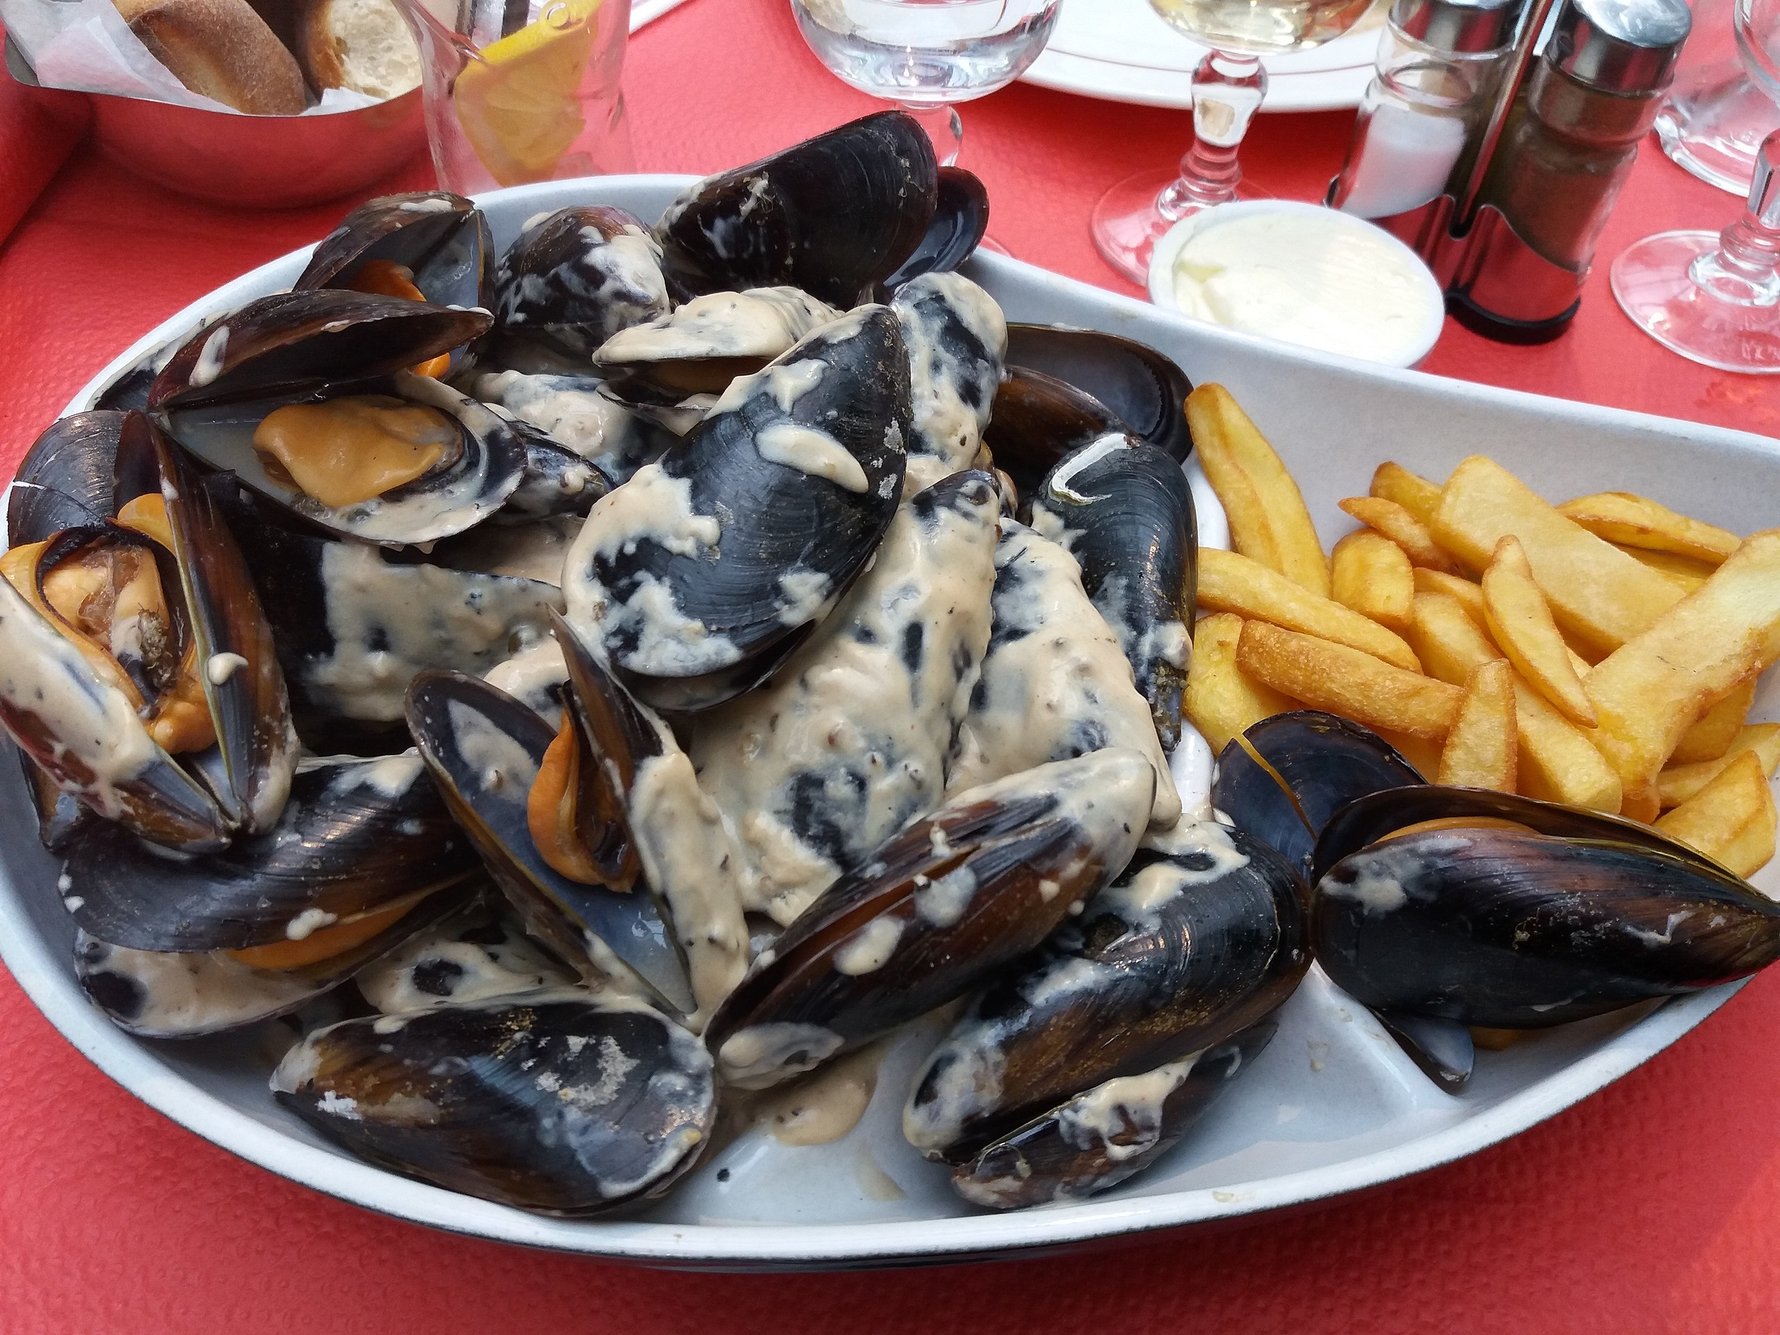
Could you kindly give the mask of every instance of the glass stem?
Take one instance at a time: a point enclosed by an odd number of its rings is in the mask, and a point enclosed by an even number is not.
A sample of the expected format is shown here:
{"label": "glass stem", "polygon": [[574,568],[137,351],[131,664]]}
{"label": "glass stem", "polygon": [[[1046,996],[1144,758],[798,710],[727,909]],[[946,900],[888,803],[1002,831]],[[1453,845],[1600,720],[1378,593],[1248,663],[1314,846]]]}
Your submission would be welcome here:
{"label": "glass stem", "polygon": [[963,140],[963,129],[960,116],[955,106],[948,104],[915,104],[899,103],[900,108],[915,118],[926,132],[933,144],[936,158],[940,166],[955,166],[961,152]]}
{"label": "glass stem", "polygon": [[1203,208],[1234,199],[1241,174],[1237,153],[1252,118],[1264,99],[1268,78],[1258,56],[1213,50],[1198,64],[1192,79],[1195,142],[1180,161],[1180,177],[1162,192],[1157,205],[1164,217],[1172,221]]}
{"label": "glass stem", "polygon": [[1757,150],[1753,179],[1745,213],[1721,233],[1719,250],[1701,256],[1690,266],[1689,277],[1711,297],[1737,306],[1758,307],[1780,305],[1780,131],[1773,132]]}

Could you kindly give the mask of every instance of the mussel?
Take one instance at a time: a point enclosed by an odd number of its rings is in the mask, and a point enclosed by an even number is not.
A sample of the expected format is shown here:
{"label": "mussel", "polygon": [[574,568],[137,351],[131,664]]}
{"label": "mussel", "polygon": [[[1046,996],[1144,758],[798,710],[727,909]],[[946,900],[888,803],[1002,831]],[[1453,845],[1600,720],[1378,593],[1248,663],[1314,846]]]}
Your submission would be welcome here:
{"label": "mussel", "polygon": [[666,315],[670,306],[660,263],[660,248],[642,220],[622,209],[600,206],[570,207],[530,220],[502,258],[496,275],[494,309],[504,345],[516,340],[535,343],[570,359],[583,359],[619,330]]}

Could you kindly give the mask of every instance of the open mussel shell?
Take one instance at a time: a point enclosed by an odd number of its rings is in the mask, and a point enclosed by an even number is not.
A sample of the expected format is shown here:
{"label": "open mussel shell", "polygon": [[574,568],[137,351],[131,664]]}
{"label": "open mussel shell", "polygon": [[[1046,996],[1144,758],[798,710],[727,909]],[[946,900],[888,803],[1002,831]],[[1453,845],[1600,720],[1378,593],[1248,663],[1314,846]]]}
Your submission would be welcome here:
{"label": "open mussel shell", "polygon": [[1069,456],[1048,475],[1032,499],[1033,527],[1063,544],[1081,565],[1084,590],[1116,635],[1133,672],[1136,688],[1148,701],[1162,747],[1171,751],[1179,740],[1196,592],[1196,520],[1190,487],[1178,462],[1162,449],[1128,436],[1109,436]]}
{"label": "open mussel shell", "polygon": [[474,1003],[550,989],[574,986],[581,981],[574,972],[523,931],[496,894],[493,903],[482,897],[382,954],[353,974],[354,985],[367,1004],[381,1013],[392,1014]]}
{"label": "open mussel shell", "polygon": [[1485,1027],[1537,1028],[1593,1016],[1645,999],[1689,992],[1746,976],[1780,957],[1780,907],[1710,860],[1631,822],[1512,795],[1427,786],[1372,794],[1346,806],[1326,826],[1314,856],[1312,949],[1331,978],[1359,1002],[1383,1013],[1429,1016]]}
{"label": "open mussel shell", "polygon": [[922,242],[936,208],[938,170],[930,139],[911,116],[895,110],[870,115],[802,142],[762,160],[697,182],[673,201],[655,226],[670,286],[685,294],[785,284],[802,289],[845,310],[900,268]]}
{"label": "open mussel shell", "polygon": [[505,499],[499,519],[519,523],[567,515],[584,516],[596,501],[612,489],[615,481],[600,467],[553,439],[545,431],[518,420],[507,424],[523,442],[525,453],[520,485]]}
{"label": "open mussel shell", "polygon": [[409,689],[407,711],[410,730],[441,794],[495,881],[531,932],[563,959],[590,976],[609,975],[626,982],[633,974],[649,994],[678,1009],[691,1010],[686,981],[666,925],[650,896],[572,882],[551,868],[538,852],[528,826],[527,799],[555,730],[530,710],[486,682],[447,671],[420,674]]}
{"label": "open mussel shell", "polygon": [[1142,852],[1119,880],[1095,896],[1032,957],[990,982],[934,1052],[916,1081],[902,1120],[906,1139],[929,1157],[960,1161],[973,1157],[987,1144],[1077,1093],[1115,1077],[1133,1076],[1234,1036],[1275,1009],[1294,989],[1309,966],[1304,884],[1293,869],[1263,844],[1225,826],[1205,822],[1182,826],[1168,838],[1169,853]]}
{"label": "open mussel shell", "polygon": [[954,271],[974,253],[987,231],[990,205],[986,186],[972,172],[953,166],[940,166],[937,173],[935,209],[926,230],[912,254],[884,282],[883,287],[892,293],[907,282],[924,274]]}
{"label": "open mussel shell", "polygon": [[117,824],[94,827],[71,849],[60,885],[65,905],[79,926],[100,941],[142,950],[177,952],[232,950],[302,941],[335,925],[362,924],[374,914],[393,914],[422,897],[462,883],[476,870],[475,856],[430,784],[417,757],[407,754],[372,760],[324,763],[298,773],[282,815],[270,829],[203,856],[183,856],[144,843]]}
{"label": "open mussel shell", "polygon": [[563,582],[569,620],[578,632],[599,645],[630,688],[647,703],[666,709],[708,708],[755,685],[785,659],[834,606],[869,562],[900,500],[909,427],[909,371],[897,320],[886,307],[862,307],[816,330],[764,370],[736,382],[684,443],[595,504],[568,559]]}
{"label": "open mussel shell", "polygon": [[691,1166],[710,1137],[717,1108],[711,1057],[693,1035],[648,1007],[565,992],[500,1002],[349,1021],[312,1033],[288,1053],[270,1079],[275,1098],[335,1143],[380,1167],[451,1190],[548,1215],[594,1215],[663,1190]]}
{"label": "open mussel shell", "polygon": [[1300,710],[1272,716],[1251,726],[1242,736],[1274,773],[1270,774],[1237,740],[1227,744],[1220,756],[1211,794],[1212,805],[1243,830],[1275,848],[1295,867],[1307,872],[1316,839],[1335,813],[1356,799],[1380,791],[1421,783],[1424,777],[1387,742],[1363,726],[1324,711]]}
{"label": "open mussel shell", "polygon": [[1229,1039],[1141,1074],[1117,1077],[1075,1095],[987,1145],[952,1170],[951,1185],[967,1202],[991,1208],[1008,1209],[1078,1200],[1113,1187],[1141,1171],[1177,1145],[1200,1120],[1236,1076],[1261,1054],[1277,1030],[1273,1021],[1262,1021]]}
{"label": "open mussel shell", "polygon": [[1132,751],[1110,750],[1044,766],[958,795],[935,813],[887,841],[816,899],[754,966],[713,1016],[706,1035],[726,1079],[744,1088],[762,1087],[790,1078],[959,996],[1037,944],[1127,863],[1147,822],[1155,778],[1148,761]]}
{"label": "open mussel shell", "polygon": [[174,953],[137,950],[103,943],[80,931],[75,944],[75,971],[84,991],[120,1028],[143,1037],[189,1038],[233,1029],[290,1012],[341,984],[370,962],[399,946],[405,940],[461,913],[463,901],[457,893],[447,892],[426,897],[398,919],[358,944],[290,969],[263,968],[227,951]]}
{"label": "open mussel shell", "polygon": [[437,306],[488,307],[493,286],[493,247],[487,220],[470,200],[442,190],[388,195],[371,199],[348,214],[315,248],[306,267],[292,287],[296,290],[319,288],[361,290],[366,265],[379,261],[401,266],[426,301]]}
{"label": "open mussel shell", "polygon": [[618,207],[576,205],[530,220],[502,258],[496,274],[494,309],[503,340],[524,339],[574,359],[584,359],[617,331],[666,315],[670,304],[661,266],[661,249],[642,220]]}
{"label": "open mussel shell", "polygon": [[113,474],[118,445],[126,415],[119,411],[95,410],[61,417],[37,437],[20,462],[7,498],[6,541],[12,546],[41,541],[63,529],[100,523],[113,512]]}
{"label": "open mussel shell", "polygon": [[1184,403],[1194,384],[1174,361],[1146,344],[1098,330],[1074,329],[1047,324],[1009,323],[1007,364],[1058,378],[1097,400],[1133,433],[1184,464],[1193,446],[1184,413]]}
{"label": "open mussel shell", "polygon": [[490,329],[492,317],[482,310],[454,310],[402,298],[317,288],[259,298],[197,331],[169,360],[150,389],[148,407],[165,412],[200,404],[244,397],[295,397],[326,384],[389,375],[469,343]]}

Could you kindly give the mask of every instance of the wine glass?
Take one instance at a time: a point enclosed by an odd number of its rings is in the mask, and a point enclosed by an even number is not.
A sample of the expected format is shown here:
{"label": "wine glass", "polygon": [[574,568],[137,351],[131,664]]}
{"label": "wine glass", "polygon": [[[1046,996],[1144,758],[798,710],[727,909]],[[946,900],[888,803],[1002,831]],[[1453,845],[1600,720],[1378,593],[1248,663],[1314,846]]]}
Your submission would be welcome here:
{"label": "wine glass", "polygon": [[1693,28],[1674,81],[1660,109],[1654,126],[1667,156],[1694,176],[1742,198],[1750,187],[1755,150],[1767,133],[1780,127],[1780,106],[1746,69],[1737,51],[1733,0],[1693,0]]}
{"label": "wine glass", "polygon": [[[1722,231],[1673,231],[1644,238],[1616,257],[1610,274],[1613,294],[1629,318],[1652,337],[1686,358],[1718,369],[1755,374],[1780,374],[1780,129],[1769,134],[1757,150],[1745,214]],[[1735,23],[1740,52],[1753,79],[1780,102],[1780,0],[1736,0]]]}
{"label": "wine glass", "polygon": [[921,121],[934,142],[936,156],[943,167],[956,164],[964,130],[955,104],[984,96],[1010,84],[1036,60],[1051,36],[1061,0],[791,0],[792,12],[809,47],[832,73],[856,89],[895,103]]}
{"label": "wine glass", "polygon": [[1181,160],[1177,177],[1143,173],[1112,186],[1096,204],[1090,223],[1094,242],[1106,261],[1130,280],[1143,283],[1156,239],[1176,222],[1203,209],[1235,198],[1241,174],[1237,158],[1240,142],[1265,94],[1268,79],[1260,57],[1312,48],[1340,36],[1354,26],[1371,8],[1374,0],[1148,0],[1151,5],[1173,28],[1211,48],[1192,75],[1195,142]]}

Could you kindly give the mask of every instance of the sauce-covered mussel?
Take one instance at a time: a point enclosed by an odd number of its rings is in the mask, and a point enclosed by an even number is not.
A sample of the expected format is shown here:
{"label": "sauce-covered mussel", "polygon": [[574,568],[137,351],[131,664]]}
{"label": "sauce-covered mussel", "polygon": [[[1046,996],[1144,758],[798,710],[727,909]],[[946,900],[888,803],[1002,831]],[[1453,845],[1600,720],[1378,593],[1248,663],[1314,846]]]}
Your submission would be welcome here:
{"label": "sauce-covered mussel", "polygon": [[954,271],[974,253],[986,234],[991,204],[984,183],[970,171],[954,166],[940,166],[937,171],[935,208],[926,230],[914,251],[884,282],[883,287],[892,294],[913,279],[929,274]]}
{"label": "sauce-covered mussel", "polygon": [[956,471],[989,466],[981,445],[1002,368],[1007,326],[997,303],[980,286],[954,273],[933,273],[911,280],[897,290],[889,305],[901,324],[910,367],[912,426],[909,448],[910,493]]}
{"label": "sauce-covered mussel", "polygon": [[505,358],[513,355],[515,344],[529,344],[584,365],[587,356],[618,331],[666,315],[670,304],[662,271],[660,247],[642,220],[622,209],[604,206],[574,206],[530,219],[502,257],[496,275],[494,306]]}
{"label": "sauce-covered mussel", "polygon": [[572,993],[548,994],[349,1021],[314,1032],[290,1050],[270,1079],[276,1099],[334,1142],[383,1168],[454,1191],[542,1213],[566,1216],[593,1215],[663,1191],[693,1164],[709,1140],[717,1109],[711,1058],[694,1035],[642,1004]]}

